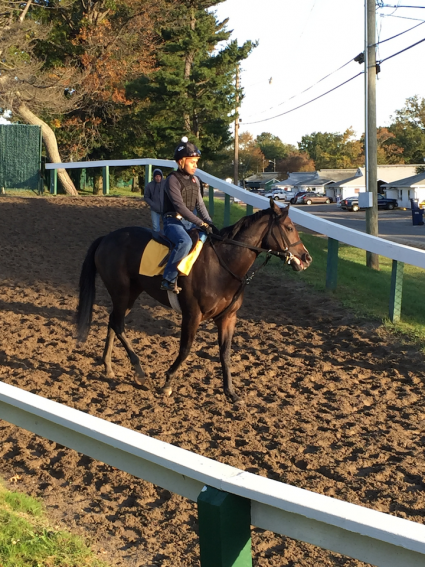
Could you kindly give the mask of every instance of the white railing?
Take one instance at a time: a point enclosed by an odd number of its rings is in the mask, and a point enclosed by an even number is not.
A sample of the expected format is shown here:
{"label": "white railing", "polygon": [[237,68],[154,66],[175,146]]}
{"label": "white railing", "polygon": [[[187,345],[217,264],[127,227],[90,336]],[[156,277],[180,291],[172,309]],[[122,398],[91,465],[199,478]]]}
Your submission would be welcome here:
{"label": "white railing", "polygon": [[[393,242],[357,231],[318,217],[297,208],[291,208],[289,213],[292,220],[299,225],[349,245],[401,262],[413,265],[425,269],[425,251]],[[174,168],[176,167],[176,162],[170,160],[152,159],[143,159],[119,160],[60,163],[46,163],[46,170],[100,167],[112,167],[117,166],[122,167],[151,165]],[[197,173],[204,182],[230,195],[255,208],[263,209],[269,207],[269,200],[263,196],[247,191],[242,188],[215,177],[199,169]]]}
{"label": "white railing", "polygon": [[325,548],[380,567],[423,567],[425,563],[425,526],[386,514],[255,475],[190,452],[33,394],[10,385],[0,382],[0,418],[46,438],[195,501],[205,485],[251,500],[251,525]]}

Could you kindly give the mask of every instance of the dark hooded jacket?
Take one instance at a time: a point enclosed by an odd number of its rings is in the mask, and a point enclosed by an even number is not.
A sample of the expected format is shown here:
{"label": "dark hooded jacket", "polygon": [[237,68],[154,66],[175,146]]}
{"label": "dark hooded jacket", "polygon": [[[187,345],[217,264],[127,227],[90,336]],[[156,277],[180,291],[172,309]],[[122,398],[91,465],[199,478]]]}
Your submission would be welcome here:
{"label": "dark hooded jacket", "polygon": [[[164,194],[165,182],[162,171],[159,169],[155,169],[153,173],[153,180],[145,186],[144,198],[154,212],[162,214],[164,205]],[[161,175],[161,180],[158,184],[155,180],[155,175]]]}

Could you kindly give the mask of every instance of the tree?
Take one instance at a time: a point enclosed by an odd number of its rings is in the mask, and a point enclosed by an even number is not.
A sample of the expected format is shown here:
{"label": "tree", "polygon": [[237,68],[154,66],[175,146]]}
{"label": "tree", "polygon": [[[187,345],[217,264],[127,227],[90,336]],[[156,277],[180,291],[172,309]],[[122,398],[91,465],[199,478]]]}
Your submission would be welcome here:
{"label": "tree", "polygon": [[270,160],[276,163],[279,160],[283,160],[290,154],[296,151],[296,147],[290,144],[283,143],[279,137],[267,132],[264,132],[256,137],[256,142],[265,157],[267,162],[265,170],[272,170]]}
{"label": "tree", "polygon": [[278,161],[276,169],[283,175],[292,172],[304,172],[315,171],[315,164],[313,160],[309,156],[309,155],[303,152],[299,152],[295,151],[290,153],[287,157],[283,159]]}
{"label": "tree", "polygon": [[[112,148],[116,139],[111,132],[121,116],[126,115],[131,102],[125,96],[125,83],[142,73],[146,74],[153,69],[155,47],[158,40],[155,30],[156,23],[164,18],[164,0],[118,0],[112,3],[99,0],[87,3],[83,0],[40,0],[35,4],[29,0],[22,12],[10,10],[6,18],[7,24],[0,33],[1,72],[0,79],[0,99],[3,111],[11,110],[14,118],[41,125],[49,159],[54,162],[62,161],[58,151],[55,134],[57,134],[66,155],[79,159],[97,147]],[[66,192],[76,194],[75,188],[64,170],[59,175]],[[7,0],[0,0],[8,6]]]}
{"label": "tree", "polygon": [[316,169],[331,168],[351,168],[361,166],[364,160],[363,155],[363,147],[361,141],[353,139],[354,131],[349,127],[343,134],[337,133],[326,133],[316,132],[310,135],[302,137],[301,143],[298,144],[300,151],[308,154],[310,158],[314,160]]}
{"label": "tree", "polygon": [[403,155],[404,163],[423,163],[425,152],[425,98],[420,99],[417,95],[406,99],[405,106],[401,109],[396,111],[391,124],[388,128],[389,131],[394,137],[392,141],[397,146],[403,149]]}
{"label": "tree", "polygon": [[146,146],[152,156],[169,157],[181,136],[186,135],[202,149],[203,159],[208,160],[231,143],[230,124],[235,120],[236,94],[242,99],[242,90],[237,93],[235,85],[235,76],[238,63],[246,58],[254,46],[249,40],[239,47],[236,41],[229,41],[231,32],[226,29],[227,20],[219,22],[215,14],[207,10],[224,0],[187,0],[176,5],[172,11],[172,24],[161,29],[162,47],[158,50],[156,60],[157,70],[149,77],[143,76],[129,85],[128,92],[137,106],[137,124],[143,124],[143,133],[140,142]]}

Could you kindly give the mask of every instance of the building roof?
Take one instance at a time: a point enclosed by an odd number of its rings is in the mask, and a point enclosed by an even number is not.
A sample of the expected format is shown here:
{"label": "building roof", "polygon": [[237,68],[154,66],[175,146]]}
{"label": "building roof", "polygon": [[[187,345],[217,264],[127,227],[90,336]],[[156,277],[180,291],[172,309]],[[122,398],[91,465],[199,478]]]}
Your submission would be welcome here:
{"label": "building roof", "polygon": [[345,186],[361,186],[359,187],[365,186],[365,179],[363,175],[356,175],[351,177],[330,183],[328,186],[329,188]]}
{"label": "building roof", "polygon": [[402,179],[390,182],[384,185],[382,185],[386,188],[395,187],[400,187],[425,186],[425,172],[421,172],[421,173]]}
{"label": "building roof", "polygon": [[247,178],[245,178],[245,182],[262,182],[264,183],[271,180],[278,180],[276,176],[279,175],[277,172],[261,172],[252,175]]}
{"label": "building roof", "polygon": [[356,175],[360,176],[361,174],[360,168],[352,168],[350,169],[324,169],[318,170],[318,174],[322,177],[330,179],[332,181],[339,181],[356,176]]}

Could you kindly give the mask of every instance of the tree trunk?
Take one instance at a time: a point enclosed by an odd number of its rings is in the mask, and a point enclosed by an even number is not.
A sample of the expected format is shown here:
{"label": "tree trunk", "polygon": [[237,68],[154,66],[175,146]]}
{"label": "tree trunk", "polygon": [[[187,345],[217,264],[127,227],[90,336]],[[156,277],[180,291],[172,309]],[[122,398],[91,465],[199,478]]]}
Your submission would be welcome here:
{"label": "tree trunk", "polygon": [[140,189],[139,187],[138,178],[139,177],[133,177],[132,181],[132,185],[131,192],[134,193],[138,193]]}
{"label": "tree trunk", "polygon": [[98,173],[94,173],[93,186],[93,194],[96,195],[102,195],[103,193],[103,179],[102,174]]}
{"label": "tree trunk", "polygon": [[[29,124],[34,125],[41,126],[43,140],[47,151],[48,158],[51,163],[61,163],[56,137],[52,129],[43,121],[34,114],[24,103],[20,103],[17,109],[17,113]],[[78,193],[70,177],[65,169],[57,169],[58,177],[66,194],[71,195],[78,196]]]}

